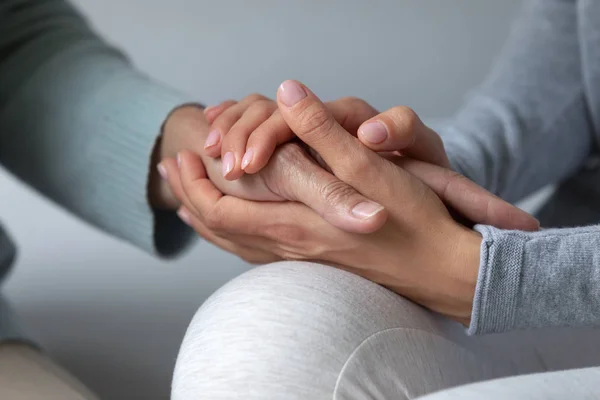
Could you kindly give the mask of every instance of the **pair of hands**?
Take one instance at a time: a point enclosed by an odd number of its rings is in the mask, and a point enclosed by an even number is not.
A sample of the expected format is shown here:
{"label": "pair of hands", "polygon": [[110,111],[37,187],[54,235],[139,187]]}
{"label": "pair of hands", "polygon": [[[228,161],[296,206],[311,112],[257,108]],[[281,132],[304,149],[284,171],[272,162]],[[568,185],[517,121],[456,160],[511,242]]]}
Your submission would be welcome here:
{"label": "pair of hands", "polygon": [[[479,261],[480,236],[456,222],[449,214],[441,199],[473,221],[520,229],[534,229],[538,226],[533,219],[451,171],[428,163],[394,155],[387,159],[371,151],[361,143],[337,122],[329,110],[306,87],[288,80],[278,91],[278,107],[283,119],[302,141],[319,153],[335,175],[331,175],[315,164],[298,144],[288,144],[278,148],[271,162],[259,173],[230,182],[223,179],[218,160],[198,156],[198,143],[189,147],[192,151],[179,152],[179,164],[170,157],[160,164],[175,197],[183,204],[179,214],[202,236],[223,248],[233,252],[252,262],[266,262],[282,259],[318,260],[349,270],[381,284],[431,309],[465,323],[469,320]],[[388,138],[370,146],[376,150],[392,150],[395,145],[404,144],[403,154],[422,159],[439,155],[431,151],[438,135],[423,128],[413,116],[398,125],[407,113],[407,109],[396,109],[375,118],[387,128]],[[207,131],[206,120],[195,109],[178,110],[166,124],[164,144],[168,142],[169,131]],[[352,218],[351,207],[368,198],[385,207],[387,219]],[[346,112],[350,121],[358,102],[354,103]],[[239,197],[273,201],[265,203],[243,200]],[[297,202],[280,202],[283,198],[309,204],[311,208]],[[426,161],[444,162],[444,157]],[[407,132],[412,139],[406,143]]]}

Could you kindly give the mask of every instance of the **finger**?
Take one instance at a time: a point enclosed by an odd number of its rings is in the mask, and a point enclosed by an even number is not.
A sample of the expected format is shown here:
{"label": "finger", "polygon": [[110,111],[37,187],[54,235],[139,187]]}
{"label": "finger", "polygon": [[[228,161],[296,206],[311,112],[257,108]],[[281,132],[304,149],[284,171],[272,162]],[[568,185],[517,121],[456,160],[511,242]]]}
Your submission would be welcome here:
{"label": "finger", "polygon": [[177,164],[176,160],[172,158],[164,158],[160,165],[165,169],[166,180],[173,194],[180,204],[183,204],[183,189],[181,185],[179,170]]}
{"label": "finger", "polygon": [[249,247],[221,237],[216,234],[207,228],[205,224],[185,207],[182,206],[177,213],[182,220],[191,227],[204,239],[222,249],[228,252],[236,255],[246,262],[252,264],[263,264],[275,262],[282,259],[276,255],[259,249]]}
{"label": "finger", "polygon": [[217,117],[224,111],[238,102],[234,100],[227,100],[215,106],[204,108],[204,114],[206,119],[209,124],[212,124]]}
{"label": "finger", "polygon": [[[224,165],[224,177],[229,180],[235,180],[242,176],[244,163],[252,160],[252,151],[246,156],[247,146],[249,139],[255,130],[271,117],[277,109],[276,103],[272,100],[256,101],[248,108],[223,139],[221,148],[221,152]],[[227,165],[228,162],[234,165]]]}
{"label": "finger", "polygon": [[[221,231],[227,233],[221,237],[207,227],[204,221],[203,215],[199,213],[195,206],[183,190],[179,168],[175,159],[170,158],[163,161],[169,172],[169,181],[173,191],[182,204],[178,212],[180,219],[191,227],[204,238],[225,250],[233,253],[239,256],[246,261],[252,263],[264,263],[277,261],[282,258],[272,252],[275,247],[272,241],[266,240],[258,235],[254,234],[236,236],[225,229]],[[232,225],[236,220],[230,218]],[[238,229],[238,231],[243,231],[243,229]]]}
{"label": "finger", "polygon": [[390,109],[374,117],[362,124],[358,130],[358,139],[368,147],[377,152],[386,151],[399,151],[403,154],[412,158],[431,163],[448,168],[450,164],[445,152],[442,140],[437,133],[426,126],[412,109],[404,106],[399,106]]}
{"label": "finger", "polygon": [[[279,109],[286,122],[298,137],[317,152],[338,178],[356,188],[363,194],[372,199],[376,198],[381,195],[381,189],[386,186],[381,173],[386,166],[386,160],[362,145],[359,141],[340,126],[320,100],[305,86],[298,82],[289,80],[282,83],[278,91],[278,103]],[[396,168],[392,170],[399,180],[398,184],[403,184],[402,175],[406,179],[408,175],[400,169]]]}
{"label": "finger", "polygon": [[177,164],[179,168],[179,172],[182,195],[189,199],[189,203],[184,204],[192,211],[196,211],[204,221],[212,211],[218,201],[224,196],[214,185],[207,176],[203,163],[199,156],[189,151],[183,151],[178,154]]}
{"label": "finger", "polygon": [[248,96],[241,101],[225,109],[211,124],[211,131],[208,136],[205,145],[205,151],[208,156],[215,158],[221,156],[221,143],[224,137],[230,130],[233,125],[237,122],[252,103],[262,100],[267,100],[267,98],[259,94],[253,94]]}
{"label": "finger", "polygon": [[[203,215],[200,214],[183,189],[179,167],[176,160],[171,158],[168,158],[162,161],[168,171],[168,178],[169,184],[173,193],[180,203],[181,205],[180,210],[183,208],[195,218],[203,222]],[[178,212],[179,217],[188,225],[191,223],[185,218],[187,214],[181,214]]]}
{"label": "finger", "polygon": [[[261,170],[268,162],[276,147],[292,140],[295,136],[279,112],[275,112],[270,119],[260,126],[250,137],[247,148],[246,165],[243,169],[248,173],[255,173]],[[346,97],[325,104],[336,120],[342,127],[354,135],[356,135],[359,126],[368,119],[378,114],[377,110],[372,107],[363,100],[352,97]]]}
{"label": "finger", "polygon": [[524,211],[508,203],[482,188],[463,176],[451,170],[423,162],[403,157],[397,163],[421,180],[428,186],[448,205],[474,223],[491,225],[503,229],[512,229],[528,231],[537,231],[540,226],[536,219]]}
{"label": "finger", "polygon": [[275,111],[270,118],[260,125],[250,136],[248,140],[246,152],[243,159],[242,166],[245,172],[252,174],[257,172],[266,166],[277,147],[278,146],[292,140],[295,136],[283,118],[280,112]]}
{"label": "finger", "polygon": [[377,110],[363,100],[355,97],[345,97],[337,100],[325,103],[326,106],[330,111],[337,122],[347,131],[356,137],[360,125],[369,119],[379,114]]}
{"label": "finger", "polygon": [[274,163],[278,168],[268,168],[263,171],[263,176],[268,187],[277,194],[288,200],[301,202],[312,209],[330,224],[348,232],[363,233],[371,233],[381,228],[387,220],[387,212],[381,205],[368,199],[353,188],[326,171],[309,158],[305,153],[295,151],[298,147],[286,146],[277,150],[275,154],[279,162]]}
{"label": "finger", "polygon": [[[156,165],[156,170],[161,179],[153,179],[150,181],[148,189],[150,193],[161,193],[160,198],[160,203],[158,202],[153,203],[152,206],[159,209],[170,210],[176,209],[180,203],[169,186],[168,177],[168,171],[165,165],[161,162]],[[152,171],[153,175],[154,171]]]}

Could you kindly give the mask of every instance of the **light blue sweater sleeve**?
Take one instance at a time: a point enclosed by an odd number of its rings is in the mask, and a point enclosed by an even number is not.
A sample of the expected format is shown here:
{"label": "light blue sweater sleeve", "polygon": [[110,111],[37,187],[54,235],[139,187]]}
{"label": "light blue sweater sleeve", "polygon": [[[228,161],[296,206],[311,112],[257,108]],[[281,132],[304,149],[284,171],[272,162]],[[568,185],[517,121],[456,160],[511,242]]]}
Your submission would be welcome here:
{"label": "light blue sweater sleeve", "polygon": [[[453,120],[440,131],[454,168],[484,187],[510,201],[515,201],[548,184],[558,182],[576,173],[597,148],[586,95],[584,70],[599,67],[587,65],[582,55],[578,19],[580,2],[573,0],[533,0],[527,1],[492,72]],[[580,228],[544,230],[533,233],[500,230],[487,226],[476,226],[483,237],[480,267],[469,333],[476,334],[508,331],[515,329],[558,326],[600,326],[600,226]]]}
{"label": "light blue sweater sleeve", "polygon": [[77,12],[64,0],[8,0],[0,3],[0,162],[10,171],[48,197],[94,225],[151,252],[170,254],[181,248],[192,235],[174,216],[162,214],[157,219],[147,200],[147,188],[152,151],[163,122],[172,109],[188,101],[186,97],[148,78],[134,68],[123,55],[96,36]]}

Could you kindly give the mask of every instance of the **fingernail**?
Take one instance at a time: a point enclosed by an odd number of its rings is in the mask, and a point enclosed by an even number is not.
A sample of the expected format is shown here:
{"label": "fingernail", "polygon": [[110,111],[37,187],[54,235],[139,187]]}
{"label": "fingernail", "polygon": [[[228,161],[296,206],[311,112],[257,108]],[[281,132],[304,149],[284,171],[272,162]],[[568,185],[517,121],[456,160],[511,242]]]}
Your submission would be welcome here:
{"label": "fingernail", "polygon": [[208,106],[210,107],[206,107],[204,110],[204,113],[205,115],[211,110],[215,108],[215,106]]}
{"label": "fingernail", "polygon": [[242,159],[241,168],[243,171],[252,161],[254,156],[254,152],[252,148],[251,148],[247,150]]}
{"label": "fingernail", "polygon": [[160,176],[165,180],[167,180],[168,176],[167,169],[163,164],[162,162],[157,165],[157,169],[159,173]]}
{"label": "fingernail", "polygon": [[186,224],[190,226],[191,226],[191,217],[189,213],[186,209],[182,208],[180,208],[177,213],[177,214],[182,221]]}
{"label": "fingernail", "polygon": [[388,136],[387,130],[384,124],[378,121],[373,121],[375,122],[370,122],[361,127],[359,131],[360,135],[367,141],[374,144],[379,144],[386,140]]}
{"label": "fingernail", "polygon": [[352,214],[356,217],[362,219],[368,219],[372,217],[384,209],[384,207],[377,203],[371,202],[363,202],[356,205],[352,210]]}
{"label": "fingernail", "polygon": [[181,153],[177,153],[176,159],[178,167],[180,168],[181,166]]}
{"label": "fingernail", "polygon": [[234,167],[235,163],[235,157],[233,153],[231,152],[227,152],[224,156],[222,160],[222,172],[224,177],[225,177],[231,172]]}
{"label": "fingernail", "polygon": [[216,130],[214,130],[209,133],[205,142],[204,149],[206,149],[212,147],[216,145],[220,142],[221,136],[219,132]]}
{"label": "fingernail", "polygon": [[307,96],[306,92],[296,81],[287,80],[280,85],[280,99],[286,106],[290,107],[294,105],[301,100]]}

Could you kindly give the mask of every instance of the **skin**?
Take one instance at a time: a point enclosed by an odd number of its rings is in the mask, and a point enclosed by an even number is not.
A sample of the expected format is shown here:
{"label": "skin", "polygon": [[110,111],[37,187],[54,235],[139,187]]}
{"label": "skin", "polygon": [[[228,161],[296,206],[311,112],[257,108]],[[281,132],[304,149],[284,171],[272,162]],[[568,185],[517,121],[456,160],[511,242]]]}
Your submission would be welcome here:
{"label": "skin", "polygon": [[[219,161],[203,156],[208,175],[219,189],[225,193],[245,199],[274,202],[289,200],[308,204],[320,215],[331,224],[345,230],[360,233],[372,232],[382,227],[387,217],[386,210],[321,168],[297,146],[292,146],[277,153],[272,162],[260,173],[235,181],[229,181],[223,178]],[[202,109],[194,106],[186,106],[172,112],[165,123],[162,138],[157,144],[153,158],[156,168],[151,169],[149,184],[149,203],[157,209],[176,210],[182,203],[174,194],[166,180],[170,171],[167,167],[168,163],[157,163],[162,159],[173,159],[181,150],[189,150],[198,154],[203,153],[203,147],[209,128]],[[378,210],[370,215],[358,214],[352,211],[357,205],[367,203]]]}
{"label": "skin", "polygon": [[[169,158],[163,161],[173,193],[183,204],[180,214],[198,233],[213,243],[250,261],[261,262],[279,259],[315,260],[348,270],[381,284],[416,302],[465,324],[469,321],[479,262],[480,235],[455,221],[443,202],[468,214],[471,220],[479,222],[496,220],[530,229],[538,229],[536,221],[491,195],[467,180],[443,167],[392,154],[386,158],[372,151],[339,124],[328,108],[307,88],[296,82],[286,81],[278,90],[278,110],[293,132],[320,155],[340,181],[384,206],[388,216],[382,228],[374,232],[360,234],[344,231],[330,224],[307,206],[294,202],[255,202],[224,194],[218,187],[210,173],[212,159],[207,163],[196,153],[185,151],[179,153],[179,162]],[[297,144],[288,144],[276,149],[274,160],[281,160],[279,153],[286,153],[282,159],[307,156]],[[428,135],[420,132],[416,123],[410,123],[411,134],[418,136],[407,143],[427,143]],[[402,133],[397,124],[388,134],[391,143]],[[344,189],[334,191],[334,196],[344,197]]]}

